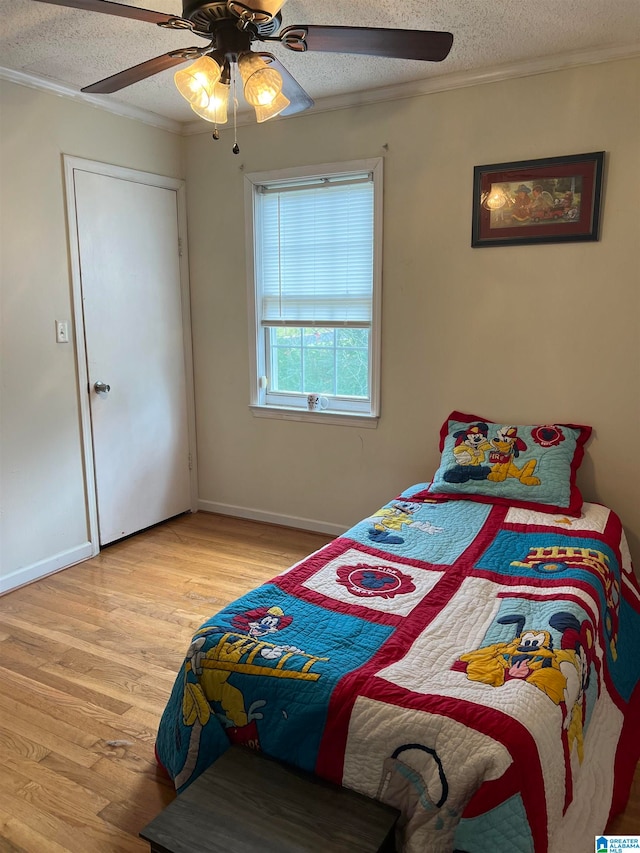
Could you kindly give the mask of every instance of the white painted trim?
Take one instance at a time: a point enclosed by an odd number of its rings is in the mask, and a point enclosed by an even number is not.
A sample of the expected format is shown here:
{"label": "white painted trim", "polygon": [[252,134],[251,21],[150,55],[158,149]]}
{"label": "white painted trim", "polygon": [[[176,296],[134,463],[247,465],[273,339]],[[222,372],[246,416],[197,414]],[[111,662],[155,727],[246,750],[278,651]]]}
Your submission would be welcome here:
{"label": "white painted trim", "polygon": [[106,111],[119,116],[136,120],[163,130],[178,134],[183,134],[183,124],[178,121],[159,115],[150,111],[90,94],[85,94],[69,85],[58,82],[47,78],[18,71],[0,66],[0,79],[77,101]]}
{"label": "white painted trim", "polygon": [[[577,51],[557,56],[539,58],[492,67],[485,69],[454,72],[409,82],[357,92],[353,92],[316,99],[314,107],[304,112],[291,116],[277,116],[271,121],[286,121],[313,114],[430,94],[546,73],[582,66],[622,60],[640,56],[640,45],[626,45],[590,50]],[[182,135],[187,136],[208,132],[208,127],[204,127],[202,122],[193,121],[182,124]],[[250,114],[238,114],[238,126],[254,124],[256,119]]]}
{"label": "white painted trim", "polygon": [[342,535],[349,527],[326,522],[264,511],[258,509],[238,506],[204,500],[199,500],[198,505],[199,510],[228,516],[247,519],[281,526],[338,536]]}
{"label": "white painted trim", "polygon": [[640,55],[640,45],[629,46],[591,51],[580,51],[560,56],[538,58],[477,70],[454,72],[424,79],[355,93],[351,93],[320,99],[316,102],[317,111],[326,111],[424,95],[552,72],[580,66],[635,57]]}
{"label": "white painted trim", "polygon": [[181,188],[184,189],[185,183],[182,179],[142,171],[63,154],[65,165],[69,162],[69,168],[73,170],[85,171],[109,177],[118,178],[178,192]]}
{"label": "white painted trim", "polygon": [[383,280],[382,271],[382,250],[384,238],[383,227],[383,207],[384,187],[383,178],[384,160],[382,157],[370,162],[375,163],[372,168],[374,183],[374,222],[373,226],[374,236],[373,281],[372,313],[370,363],[369,368],[371,401],[370,406],[371,415],[377,419],[380,415],[381,400],[380,393],[382,381],[381,372],[382,293]]}
{"label": "white painted trim", "polygon": [[84,328],[84,317],[81,282],[80,253],[77,229],[77,215],[74,178],[74,168],[90,167],[91,162],[63,155],[67,219],[67,234],[68,238],[72,285],[72,307],[74,319],[74,338],[78,383],[78,399],[81,423],[81,438],[84,467],[84,485],[89,531],[90,556],[96,556],[100,551],[93,448],[89,399],[87,391],[89,383]]}
{"label": "white painted trim", "polygon": [[[316,99],[314,107],[302,114],[287,117],[279,116],[272,121],[287,121],[300,116],[386,101],[406,98],[561,70],[587,65],[632,58],[640,55],[640,45],[632,44],[575,51],[564,54],[527,60],[484,69],[447,73],[421,80],[368,90]],[[124,117],[131,118],[167,131],[187,136],[211,132],[210,124],[202,121],[180,122],[143,109],[108,100],[104,97],[83,93],[69,85],[43,77],[0,66],[0,79],[70,98]],[[243,111],[238,114],[237,125],[242,126],[256,123],[253,111]]]}
{"label": "white painted trim", "polygon": [[256,213],[254,197],[254,187],[255,183],[250,175],[244,175],[244,183],[245,262],[246,276],[248,320],[249,368],[249,399],[250,405],[256,407],[260,405],[263,394],[261,393],[260,378],[265,372],[265,360],[264,347],[260,353],[258,349],[259,330],[257,298],[255,282],[255,229],[254,225]]}
{"label": "white painted trim", "polygon": [[98,517],[90,406],[88,390],[89,382],[87,363],[79,244],[77,230],[77,213],[74,186],[74,172],[83,171],[176,191],[178,230],[182,251],[179,261],[186,387],[189,446],[192,462],[190,473],[190,508],[192,512],[197,511],[197,465],[194,388],[186,218],[185,182],[181,179],[149,173],[63,154],[66,194],[68,239],[70,254],[78,388],[85,477],[85,495],[87,506],[91,552],[88,556],[94,556],[100,552]]}
{"label": "white painted trim", "polygon": [[[382,295],[383,193],[383,157],[328,163],[249,173],[244,176],[245,238],[245,248],[249,343],[249,358],[250,408],[255,416],[324,423],[376,427],[380,412]],[[264,337],[259,318],[259,299],[255,280],[256,222],[255,188],[265,183],[361,172],[372,173],[374,192],[374,248],[371,341],[369,368],[371,387],[370,411],[363,415],[354,409],[348,410],[346,402],[344,411],[310,413],[304,409],[270,405],[265,405],[265,395],[260,384],[260,377],[266,374]]]}
{"label": "white painted trim", "polygon": [[0,595],[25,585],[33,581],[54,573],[87,559],[93,556],[93,547],[90,541],[23,568],[17,570],[0,578]]}
{"label": "white painted trim", "polygon": [[383,158],[375,157],[376,158],[361,159],[350,161],[315,164],[298,166],[280,169],[249,173],[245,174],[245,180],[252,185],[258,185],[275,181],[281,181],[294,180],[298,178],[310,178],[361,172],[374,172]]}
{"label": "white painted trim", "polygon": [[184,181],[179,181],[176,194],[178,221],[178,234],[180,241],[179,267],[180,271],[182,320],[187,406],[187,413],[190,460],[190,506],[191,512],[197,512],[198,493],[195,391],[192,333],[190,282],[188,254],[186,192],[186,185]]}
{"label": "white painted trim", "polygon": [[326,412],[319,411],[311,412],[302,408],[289,408],[272,406],[250,405],[250,410],[255,417],[307,422],[321,423],[331,425],[349,426],[373,429],[377,428],[379,417],[372,415],[355,413]]}

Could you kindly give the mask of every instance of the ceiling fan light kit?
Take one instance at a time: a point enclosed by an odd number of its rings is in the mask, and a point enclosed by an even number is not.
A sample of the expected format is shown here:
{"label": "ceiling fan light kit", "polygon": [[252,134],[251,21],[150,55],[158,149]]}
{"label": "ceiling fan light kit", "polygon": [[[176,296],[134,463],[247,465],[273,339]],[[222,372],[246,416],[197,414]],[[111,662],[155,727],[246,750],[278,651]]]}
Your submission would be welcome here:
{"label": "ceiling fan light kit", "polygon": [[290,105],[290,101],[280,92],[270,103],[262,105],[256,105],[255,107],[256,119],[257,123],[261,123],[280,114]]}
{"label": "ceiling fan light kit", "polygon": [[239,56],[238,65],[243,82],[245,99],[253,106],[265,106],[271,103],[281,91],[283,83],[281,75],[274,69],[269,67],[260,56],[253,53],[245,53]]}
{"label": "ceiling fan light kit", "polygon": [[174,74],[174,82],[180,94],[194,107],[204,109],[208,107],[214,87],[220,79],[222,72],[222,67],[210,56],[206,55],[199,58],[187,68],[179,70]]}
{"label": "ceiling fan light kit", "polygon": [[203,107],[198,107],[191,103],[191,109],[200,117],[217,125],[226,123],[227,121],[230,86],[229,82],[220,81],[213,86],[210,95],[209,100],[207,105]]}
{"label": "ceiling fan light kit", "polygon": [[[259,124],[279,114],[292,115],[313,107],[314,101],[274,55],[252,49],[253,42],[276,42],[286,49],[299,53],[310,51],[368,55],[419,61],[440,62],[448,56],[454,37],[448,32],[340,26],[296,25],[280,29],[282,21],[281,10],[287,0],[182,0],[183,16],[167,14],[106,0],[36,0],[43,2],[143,21],[169,29],[188,30],[209,42],[207,46],[182,48],[151,59],[85,87],[80,91],[98,94],[113,93],[153,75],[191,60],[195,60],[188,68],[178,71],[174,77],[177,88],[197,115],[218,125],[226,123],[230,88],[233,83],[234,126],[237,105],[235,97],[236,68],[242,77],[245,99],[254,107]],[[217,127],[212,137],[218,138]]]}

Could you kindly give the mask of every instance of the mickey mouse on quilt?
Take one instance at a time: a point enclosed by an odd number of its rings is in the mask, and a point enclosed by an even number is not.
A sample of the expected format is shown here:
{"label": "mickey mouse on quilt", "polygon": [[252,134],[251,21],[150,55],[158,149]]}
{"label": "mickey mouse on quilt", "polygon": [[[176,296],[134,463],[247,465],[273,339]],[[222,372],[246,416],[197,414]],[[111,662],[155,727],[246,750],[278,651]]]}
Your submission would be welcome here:
{"label": "mickey mouse on quilt", "polygon": [[453,483],[463,483],[471,480],[485,480],[492,470],[485,464],[486,452],[492,450],[492,445],[487,438],[489,426],[483,422],[470,424],[467,428],[455,432],[453,436],[456,440],[453,452],[456,464],[454,468],[447,469],[444,474],[445,481]]}

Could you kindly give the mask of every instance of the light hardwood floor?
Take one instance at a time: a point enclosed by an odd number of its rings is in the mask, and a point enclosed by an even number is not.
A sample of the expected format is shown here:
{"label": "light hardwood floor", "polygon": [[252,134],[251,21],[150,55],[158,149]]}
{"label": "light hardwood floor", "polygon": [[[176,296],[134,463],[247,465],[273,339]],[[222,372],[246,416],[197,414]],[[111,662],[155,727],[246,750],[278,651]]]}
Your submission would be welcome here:
{"label": "light hardwood floor", "polygon": [[[149,846],[136,835],[174,797],[172,786],[156,769],[153,750],[157,723],[194,630],[221,607],[329,541],[327,536],[203,513],[179,517],[103,550],[98,557],[0,597],[0,851],[32,853],[144,853]],[[631,799],[626,811],[609,828],[617,834],[640,833],[640,773],[637,769]]]}

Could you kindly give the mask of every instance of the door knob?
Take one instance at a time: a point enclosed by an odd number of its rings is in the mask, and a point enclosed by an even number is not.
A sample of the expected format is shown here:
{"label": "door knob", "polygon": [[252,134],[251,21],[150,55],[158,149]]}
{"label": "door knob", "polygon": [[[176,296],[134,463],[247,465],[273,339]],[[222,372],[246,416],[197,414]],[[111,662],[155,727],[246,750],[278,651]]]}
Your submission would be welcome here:
{"label": "door knob", "polygon": [[98,393],[108,393],[110,390],[110,385],[107,384],[101,381],[96,381],[94,384],[94,390]]}

